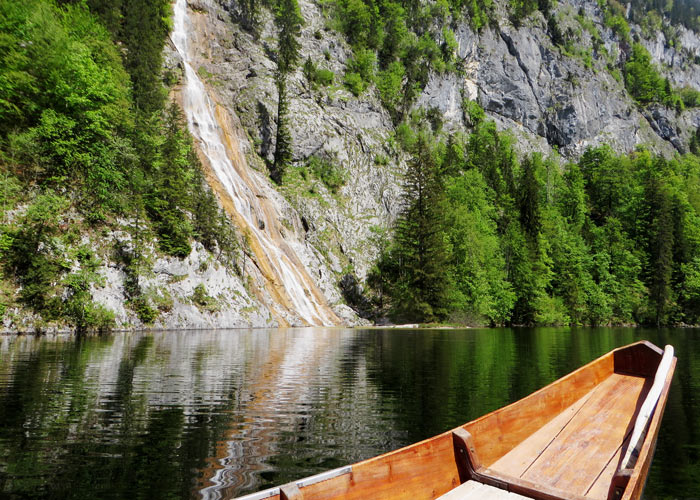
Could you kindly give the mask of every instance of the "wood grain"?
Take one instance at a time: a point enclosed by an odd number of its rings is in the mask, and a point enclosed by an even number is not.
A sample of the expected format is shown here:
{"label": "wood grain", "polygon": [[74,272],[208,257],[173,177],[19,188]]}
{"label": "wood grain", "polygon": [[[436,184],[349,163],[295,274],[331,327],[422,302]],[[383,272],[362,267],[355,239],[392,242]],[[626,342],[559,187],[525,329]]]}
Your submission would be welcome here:
{"label": "wood grain", "polygon": [[658,365],[662,357],[663,352],[661,349],[647,341],[642,341],[613,351],[614,363],[614,372],[647,377],[652,376],[656,373]]}
{"label": "wood grain", "polygon": [[523,475],[526,479],[580,495],[585,495],[622,443],[629,432],[634,421],[632,417],[646,394],[643,390],[651,385],[648,379],[619,374],[613,374],[595,389],[590,398],[578,413]]}
{"label": "wood grain", "polygon": [[492,465],[491,469],[516,477],[520,477],[534,461],[552,442],[562,430],[575,416],[591,395],[592,392],[589,392],[537,431],[522,442]]}
{"label": "wood grain", "polygon": [[638,500],[641,496],[656,445],[659,430],[675,369],[677,359],[674,357],[671,369],[667,375],[664,387],[648,430],[645,442],[641,450],[630,481],[621,500]]}
{"label": "wood grain", "polygon": [[406,448],[354,465],[351,473],[337,478],[311,485],[302,489],[305,500],[321,500],[339,498],[350,500],[359,499],[380,498],[384,500],[405,499],[435,499],[460,484],[454,453],[451,433],[446,433]]}

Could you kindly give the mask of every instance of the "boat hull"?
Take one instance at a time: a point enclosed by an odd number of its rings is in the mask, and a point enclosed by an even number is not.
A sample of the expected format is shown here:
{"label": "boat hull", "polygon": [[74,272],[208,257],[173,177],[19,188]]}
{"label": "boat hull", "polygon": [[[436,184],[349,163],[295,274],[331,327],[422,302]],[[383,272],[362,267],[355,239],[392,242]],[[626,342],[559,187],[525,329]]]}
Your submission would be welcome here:
{"label": "boat hull", "polygon": [[[442,497],[446,500],[460,500],[470,498],[498,498],[502,493],[546,500],[616,499],[629,500],[640,498],[651,462],[677,359],[648,342],[643,341],[614,350],[526,397],[457,428],[410,446],[339,469],[243,497],[239,500],[326,500],[335,499],[430,500]],[[622,461],[640,421],[644,426],[644,437],[640,439],[633,466],[623,466]],[[645,421],[640,413],[652,396],[658,399]],[[657,373],[663,365],[669,365],[664,373]]]}

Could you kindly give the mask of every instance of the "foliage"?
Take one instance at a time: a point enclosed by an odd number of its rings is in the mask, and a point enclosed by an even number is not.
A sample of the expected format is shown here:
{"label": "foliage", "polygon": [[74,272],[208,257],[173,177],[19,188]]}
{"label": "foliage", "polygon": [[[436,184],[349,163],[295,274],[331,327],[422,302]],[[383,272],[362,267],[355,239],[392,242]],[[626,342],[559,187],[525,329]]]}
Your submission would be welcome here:
{"label": "foliage", "polygon": [[[170,25],[170,4],[163,1],[126,0],[107,4],[89,0],[85,2],[55,2],[44,0],[0,3],[0,161],[3,228],[0,243],[4,279],[22,288],[16,300],[48,322],[63,321],[79,330],[107,328],[114,322],[112,314],[92,302],[92,289],[100,283],[98,258],[76,247],[79,231],[96,232],[127,220],[134,229],[134,242],[153,231],[161,251],[180,258],[189,254],[192,239],[197,239],[228,265],[235,266],[237,243],[233,230],[208,186],[177,107],[164,110],[166,92],[161,75],[161,53]],[[142,266],[133,265],[125,283],[128,299],[147,319],[151,316],[137,286]],[[92,226],[80,227],[84,220]]]}
{"label": "foliage", "polygon": [[240,10],[239,19],[243,28],[254,34],[256,36],[258,36],[260,28],[260,16],[261,4],[259,0],[242,0],[240,3]]}
{"label": "foliage", "polygon": [[493,7],[493,0],[468,0],[466,3],[469,16],[469,21],[471,26],[475,31],[479,31],[488,24],[491,18]]}
{"label": "foliage", "polygon": [[366,90],[367,86],[366,82],[362,78],[362,77],[359,73],[351,72],[347,72],[344,77],[344,84],[356,97],[361,95]]}
{"label": "foliage", "polygon": [[287,122],[288,108],[286,85],[286,76],[282,75],[278,73],[277,80],[278,99],[277,120],[277,128],[275,146],[274,161],[270,171],[271,177],[277,184],[281,184],[285,171],[291,163],[293,158],[292,151],[292,141]]}
{"label": "foliage", "polygon": [[100,304],[93,303],[90,287],[94,284],[101,284],[103,279],[98,272],[100,261],[94,256],[89,248],[82,246],[76,252],[76,259],[79,267],[64,278],[62,283],[65,287],[64,314],[74,325],[78,333],[91,329],[103,330],[111,328],[115,322],[114,313]]}
{"label": "foliage", "polygon": [[456,286],[450,299],[451,317],[476,323],[503,324],[508,318],[514,304],[515,298],[511,285],[507,280],[505,260],[500,248],[498,240],[495,208],[489,199],[489,189],[480,171],[472,169],[448,179],[446,183],[448,203],[447,228],[451,248],[450,263],[451,280]]}
{"label": "foliage", "polygon": [[700,92],[694,88],[686,86],[679,90],[679,94],[686,108],[700,107]]}
{"label": "foliage", "polygon": [[208,295],[205,285],[201,283],[194,288],[193,293],[191,297],[192,302],[199,308],[206,311],[210,312],[214,312],[219,311],[220,307],[216,299]]}
{"label": "foliage", "polygon": [[537,0],[509,0],[510,19],[514,26],[519,27],[522,21],[539,8]]}
{"label": "foliage", "polygon": [[74,326],[78,332],[93,329],[104,330],[114,325],[114,314],[92,300],[91,287],[100,284],[102,279],[97,270],[100,264],[90,249],[84,246],[72,249],[70,245],[70,235],[61,234],[62,219],[68,206],[68,200],[54,193],[49,192],[38,196],[16,223],[3,229],[4,241],[1,252],[4,264],[3,269],[8,278],[13,279],[21,286],[18,297],[19,303],[38,314],[46,322],[62,320]]}
{"label": "foliage", "polygon": [[[345,34],[353,49],[354,56],[349,60],[343,82],[354,95],[359,96],[375,82],[383,103],[391,113],[395,123],[399,123],[405,112],[427,82],[430,71],[442,72],[455,67],[457,42],[453,31],[448,27],[449,17],[458,18],[465,7],[460,0],[439,0],[432,4],[423,5],[418,2],[403,2],[368,0],[340,0],[334,3],[336,24]],[[477,24],[483,24],[491,7],[491,0],[474,0],[474,9],[478,9]]]}
{"label": "foliage", "polygon": [[661,76],[658,71],[651,62],[651,57],[647,50],[639,43],[634,43],[632,49],[632,53],[625,65],[624,75],[626,88],[637,101],[643,104],[654,102],[660,102],[670,104],[674,104],[678,102],[683,105],[681,99],[671,88],[669,81]]}
{"label": "foliage", "polygon": [[630,18],[644,27],[645,24],[650,24],[649,29],[657,29],[654,33],[661,31],[662,27],[659,20],[663,17],[669,18],[672,24],[681,24],[688,28],[696,31],[700,31],[700,7],[692,0],[632,0]]}
{"label": "foliage", "polygon": [[338,189],[344,185],[346,181],[346,175],[344,170],[334,161],[314,155],[308,158],[307,169],[316,177],[322,181],[331,192],[337,193]]}
{"label": "foliage", "polygon": [[[381,249],[381,255],[366,282],[375,292],[375,303],[407,320],[406,303],[415,311],[411,319],[436,319],[435,308],[426,306],[429,297],[441,296],[445,307],[439,317],[469,324],[656,324],[697,323],[700,316],[700,263],[700,159],[692,153],[669,161],[641,150],[629,155],[617,155],[607,146],[588,149],[577,163],[561,165],[557,159],[530,153],[519,160],[512,149],[512,138],[497,132],[493,121],[478,121],[469,136],[449,136],[446,142],[415,129],[415,121],[404,121],[397,129],[397,140],[415,154],[428,141],[432,156],[420,155],[423,164],[435,166],[446,195],[431,204],[440,217],[432,225],[445,245],[434,243],[435,255],[429,263],[415,250],[423,216],[405,209],[396,225],[394,238]],[[439,267],[443,277],[442,288],[432,288],[416,280],[418,266],[429,276]],[[416,200],[416,183],[405,185],[406,200]]]}
{"label": "foliage", "polygon": [[277,124],[277,131],[275,145],[274,161],[271,170],[271,177],[276,183],[281,183],[286,168],[292,163],[292,151],[291,136],[288,129],[287,122],[288,104],[287,100],[286,81],[287,75],[294,70],[298,63],[300,44],[297,39],[301,31],[303,20],[297,0],[279,0],[275,8],[275,21],[278,31],[278,47],[276,80],[278,95]]}
{"label": "foliage", "polygon": [[278,44],[277,65],[278,73],[283,77],[290,73],[296,66],[299,61],[299,53],[300,45],[298,38],[301,32],[301,27],[303,24],[303,20],[297,0],[279,0],[275,7],[275,24],[278,30]]}
{"label": "foliage", "polygon": [[147,114],[157,112],[163,107],[166,95],[161,84],[161,77],[159,69],[162,64],[162,48],[171,28],[169,20],[171,9],[169,0],[123,0],[122,15],[122,26],[117,38],[126,45],[125,68],[130,74],[133,87],[134,104],[138,110]]}
{"label": "foliage", "polygon": [[355,56],[348,61],[344,82],[348,89],[356,96],[361,95],[371,85],[374,80],[376,61],[376,56],[374,52],[368,49],[360,49],[356,51]]}
{"label": "foliage", "polygon": [[317,67],[310,57],[308,57],[303,66],[303,71],[305,76],[315,90],[319,86],[327,86],[333,83],[335,76],[333,72],[327,69]]}
{"label": "foliage", "polygon": [[382,102],[386,109],[391,113],[394,118],[398,118],[400,106],[402,102],[402,88],[405,71],[403,64],[399,61],[394,61],[389,64],[385,70],[379,72],[376,78],[376,84]]}
{"label": "foliage", "polygon": [[598,0],[599,5],[603,11],[605,25],[610,28],[616,33],[620,40],[628,44],[630,43],[630,28],[626,18],[625,8],[621,3],[616,0]]}
{"label": "foliage", "polygon": [[478,125],[484,120],[485,116],[485,112],[481,106],[475,101],[464,99],[462,104],[462,108],[465,116],[465,121],[473,127]]}
{"label": "foliage", "polygon": [[[404,194],[402,202],[402,210],[397,223],[395,245],[383,258],[397,262],[399,266],[392,266],[396,273],[389,282],[390,294],[394,299],[393,315],[401,320],[429,322],[447,319],[447,306],[451,285],[445,274],[448,255],[448,247],[444,229],[445,194],[436,152],[430,145],[430,139],[424,130],[418,134],[404,180]],[[387,265],[380,263],[379,267]]]}

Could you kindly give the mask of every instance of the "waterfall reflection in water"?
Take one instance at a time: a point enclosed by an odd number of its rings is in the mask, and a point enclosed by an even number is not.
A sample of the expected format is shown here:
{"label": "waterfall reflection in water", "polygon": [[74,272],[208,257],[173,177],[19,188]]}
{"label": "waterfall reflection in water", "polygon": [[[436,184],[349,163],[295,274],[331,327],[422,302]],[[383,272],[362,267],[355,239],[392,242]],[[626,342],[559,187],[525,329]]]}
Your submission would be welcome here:
{"label": "waterfall reflection in water", "polygon": [[442,432],[521,397],[615,347],[643,338],[675,345],[679,361],[646,491],[647,498],[700,497],[700,418],[700,337],[697,330],[561,329],[520,330],[503,329],[454,331],[313,329],[133,333],[79,340],[64,338],[0,337],[0,498],[230,498],[361,460]]}

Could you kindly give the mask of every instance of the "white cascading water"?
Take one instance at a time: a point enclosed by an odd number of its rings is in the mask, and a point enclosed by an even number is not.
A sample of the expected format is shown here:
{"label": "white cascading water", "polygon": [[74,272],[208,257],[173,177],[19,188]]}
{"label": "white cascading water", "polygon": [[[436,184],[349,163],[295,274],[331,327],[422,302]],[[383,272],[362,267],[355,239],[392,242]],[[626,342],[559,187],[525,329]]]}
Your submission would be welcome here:
{"label": "white cascading water", "polygon": [[183,106],[190,131],[194,136],[216,175],[235,205],[235,209],[244,221],[250,236],[256,240],[263,254],[255,257],[267,260],[276,280],[283,286],[281,292],[289,302],[285,307],[290,313],[299,317],[308,324],[330,326],[338,323],[338,319],[328,307],[308,289],[315,286],[292,248],[285,241],[275,241],[265,230],[259,228],[259,221],[264,222],[262,226],[271,232],[279,227],[279,222],[261,200],[266,198],[253,172],[247,173],[244,178],[237,170],[227,153],[222,130],[216,118],[216,107],[208,95],[204,85],[190,64],[188,32],[189,19],[187,9],[187,0],[176,0],[174,7],[174,23],[171,39],[183,62],[186,79],[182,93]]}

